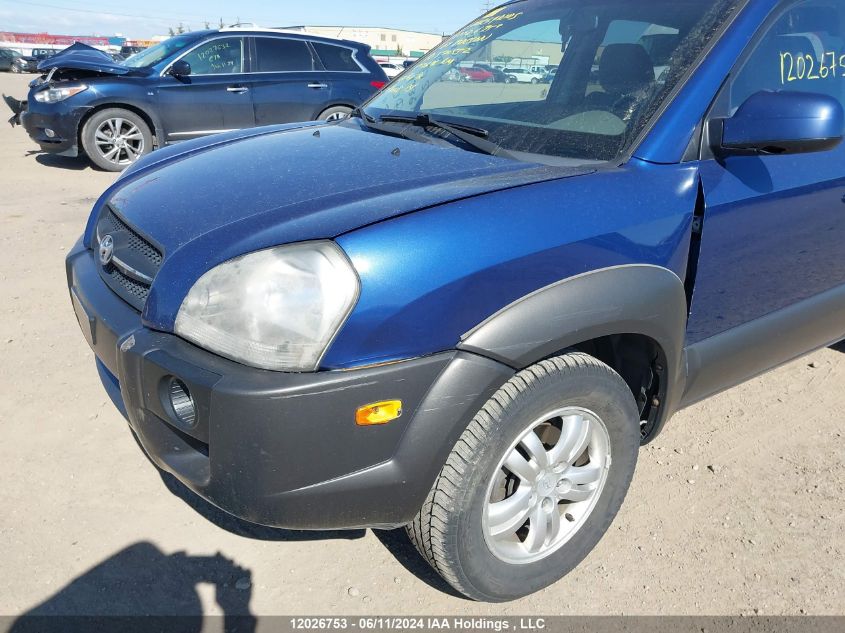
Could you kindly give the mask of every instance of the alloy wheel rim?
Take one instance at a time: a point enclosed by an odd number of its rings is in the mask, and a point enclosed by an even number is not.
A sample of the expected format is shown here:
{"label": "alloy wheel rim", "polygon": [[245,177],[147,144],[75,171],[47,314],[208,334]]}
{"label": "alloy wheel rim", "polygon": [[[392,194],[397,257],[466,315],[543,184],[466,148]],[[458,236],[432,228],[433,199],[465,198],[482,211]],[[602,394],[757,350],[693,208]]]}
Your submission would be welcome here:
{"label": "alloy wheel rim", "polygon": [[326,119],[327,122],[333,122],[342,120],[348,117],[350,113],[344,112],[336,112],[329,115]]}
{"label": "alloy wheel rim", "polygon": [[482,512],[482,526],[486,543],[494,556],[509,564],[528,564],[544,559],[558,550],[578,532],[594,509],[604,489],[611,462],[609,434],[602,420],[594,412],[578,407],[567,407],[552,411],[537,420],[510,446],[491,477]]}
{"label": "alloy wheel rim", "polygon": [[144,137],[139,128],[132,122],[122,118],[111,118],[102,122],[95,132],[95,141],[98,151],[105,160],[117,165],[127,165],[133,163],[143,154],[145,147]]}

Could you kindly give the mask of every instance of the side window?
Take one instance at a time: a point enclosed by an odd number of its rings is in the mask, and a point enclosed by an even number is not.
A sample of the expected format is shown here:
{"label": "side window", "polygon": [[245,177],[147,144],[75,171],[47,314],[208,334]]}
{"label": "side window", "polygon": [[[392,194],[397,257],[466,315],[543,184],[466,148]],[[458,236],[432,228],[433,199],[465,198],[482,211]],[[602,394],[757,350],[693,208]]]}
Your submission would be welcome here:
{"label": "side window", "polygon": [[354,59],[352,50],[347,48],[316,42],[312,42],[313,45],[325,69],[329,71],[352,72],[360,72],[361,69]]}
{"label": "side window", "polygon": [[820,93],[835,97],[842,102],[845,95],[845,40],[843,34],[845,11],[845,0],[809,0],[794,5],[780,16],[761,39],[730,85],[727,107],[731,115],[750,95],[763,90],[796,91]]}
{"label": "side window", "polygon": [[237,74],[243,72],[244,62],[244,39],[239,37],[218,38],[207,42],[189,53],[182,59],[191,65],[191,71],[193,75]]}
{"label": "side window", "polygon": [[270,37],[255,37],[257,59],[254,72],[301,72],[314,70],[314,61],[310,50],[305,41]]}

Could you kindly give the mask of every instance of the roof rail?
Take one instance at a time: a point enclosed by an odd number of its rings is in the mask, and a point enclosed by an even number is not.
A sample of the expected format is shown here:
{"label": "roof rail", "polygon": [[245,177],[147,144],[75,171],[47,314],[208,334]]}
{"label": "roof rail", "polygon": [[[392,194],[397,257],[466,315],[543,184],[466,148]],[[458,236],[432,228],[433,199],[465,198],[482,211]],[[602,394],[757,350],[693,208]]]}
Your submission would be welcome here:
{"label": "roof rail", "polygon": [[238,23],[219,29],[220,32],[228,32],[247,31],[262,32],[285,33],[296,33],[301,34],[301,32],[280,28],[262,27],[249,23]]}

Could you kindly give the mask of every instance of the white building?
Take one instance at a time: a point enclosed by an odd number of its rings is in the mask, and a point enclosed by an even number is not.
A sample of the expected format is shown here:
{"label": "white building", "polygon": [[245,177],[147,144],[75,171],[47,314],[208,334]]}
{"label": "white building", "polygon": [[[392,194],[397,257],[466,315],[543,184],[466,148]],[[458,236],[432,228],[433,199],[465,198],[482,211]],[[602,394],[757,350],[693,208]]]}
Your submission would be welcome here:
{"label": "white building", "polygon": [[367,44],[372,48],[372,55],[377,58],[399,57],[410,58],[416,58],[421,57],[430,50],[442,42],[444,35],[378,27],[328,26],[302,26],[283,27],[284,30],[300,32],[330,38],[350,40]]}

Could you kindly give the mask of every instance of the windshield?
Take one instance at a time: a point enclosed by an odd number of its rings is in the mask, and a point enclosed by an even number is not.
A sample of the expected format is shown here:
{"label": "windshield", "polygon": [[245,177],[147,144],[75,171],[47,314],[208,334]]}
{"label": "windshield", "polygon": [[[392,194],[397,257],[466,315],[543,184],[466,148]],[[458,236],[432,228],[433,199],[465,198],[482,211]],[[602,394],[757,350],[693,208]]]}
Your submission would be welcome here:
{"label": "windshield", "polygon": [[182,35],[171,38],[144,50],[129,57],[121,63],[125,66],[133,68],[140,68],[152,66],[171,56],[173,54],[183,49],[197,40],[197,35]]}
{"label": "windshield", "polygon": [[[741,0],[650,0],[644,3],[627,0],[522,0],[491,11],[455,34],[366,104],[363,113],[372,118],[428,115],[429,119],[477,128],[486,139],[507,151],[607,162],[627,150]],[[485,67],[499,72],[484,72]]]}

